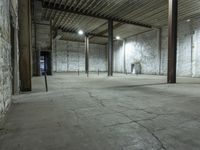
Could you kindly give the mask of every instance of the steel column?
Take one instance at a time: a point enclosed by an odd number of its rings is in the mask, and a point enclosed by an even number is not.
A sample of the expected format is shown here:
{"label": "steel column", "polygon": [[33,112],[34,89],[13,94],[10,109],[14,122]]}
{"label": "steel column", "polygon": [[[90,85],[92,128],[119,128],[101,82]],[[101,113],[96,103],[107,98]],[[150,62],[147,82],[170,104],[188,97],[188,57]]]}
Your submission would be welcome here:
{"label": "steel column", "polygon": [[109,19],[111,20],[108,20],[108,76],[113,76],[113,20]]}
{"label": "steel column", "polygon": [[169,8],[168,25],[168,80],[167,78],[168,83],[176,83],[176,62],[177,44],[177,25],[178,7],[178,0],[169,0]]}
{"label": "steel column", "polygon": [[85,36],[85,72],[88,76],[89,74],[89,37],[87,36]]}

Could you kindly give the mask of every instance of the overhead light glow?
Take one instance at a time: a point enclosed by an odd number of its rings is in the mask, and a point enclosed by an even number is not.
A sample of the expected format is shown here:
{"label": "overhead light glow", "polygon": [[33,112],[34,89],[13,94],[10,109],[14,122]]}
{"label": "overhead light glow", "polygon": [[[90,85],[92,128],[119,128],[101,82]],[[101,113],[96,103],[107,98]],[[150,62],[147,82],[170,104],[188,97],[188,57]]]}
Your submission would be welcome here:
{"label": "overhead light glow", "polygon": [[116,36],[116,39],[119,40],[121,39],[120,36]]}
{"label": "overhead light glow", "polygon": [[85,33],[81,30],[79,30],[78,33],[79,35],[83,35]]}
{"label": "overhead light glow", "polygon": [[187,19],[187,22],[190,22],[191,20],[192,19]]}

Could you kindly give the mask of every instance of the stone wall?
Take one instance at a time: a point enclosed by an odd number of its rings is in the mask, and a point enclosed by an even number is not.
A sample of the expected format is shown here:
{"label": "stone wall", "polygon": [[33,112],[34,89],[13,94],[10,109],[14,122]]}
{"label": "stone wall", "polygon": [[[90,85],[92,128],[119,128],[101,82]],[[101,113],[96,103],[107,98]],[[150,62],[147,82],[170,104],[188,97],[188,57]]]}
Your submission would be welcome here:
{"label": "stone wall", "polygon": [[[200,41],[200,23],[199,25],[200,20],[193,20],[190,22],[180,22],[178,26],[177,55],[177,76],[185,76],[200,77]],[[167,74],[167,63],[168,55],[167,57],[168,51],[168,32],[167,27],[163,27],[162,30],[162,45],[161,60],[162,64],[161,68],[161,73],[165,75]]]}
{"label": "stone wall", "polygon": [[[14,93],[17,93],[19,89],[19,66],[18,59],[19,61],[18,50],[19,52],[18,45],[18,28],[17,7],[17,1],[11,1],[11,3],[7,0],[1,0],[0,3],[0,55],[0,118],[2,118],[7,110],[11,102],[12,88]],[[11,45],[11,29],[10,27],[12,23],[13,31],[13,41]],[[12,86],[12,80],[14,85],[15,86]],[[10,19],[12,15],[12,22]],[[11,49],[13,50],[11,54]],[[12,61],[13,62],[14,65],[12,65]],[[12,10],[9,9],[12,8]],[[12,56],[12,60],[11,59]]]}
{"label": "stone wall", "polygon": [[141,67],[141,73],[146,74],[159,74],[160,61],[159,60],[159,51],[158,36],[158,32],[159,31],[155,30],[154,31],[150,31],[139,35],[134,36],[125,40],[125,45],[123,45],[123,41],[116,41],[114,44],[114,71],[117,72],[126,72],[131,73],[131,65],[136,63],[140,63]]}
{"label": "stone wall", "polygon": [[[124,66],[128,73],[132,72],[131,71],[131,64],[135,62],[140,62],[141,64],[143,74],[156,74],[167,75],[168,46],[168,31],[167,27],[162,27],[161,32],[161,52],[159,49],[159,38],[158,30],[148,32],[126,39],[125,48],[125,54],[126,62],[124,59],[124,50],[122,41],[116,41],[114,45],[114,72],[123,72]],[[182,21],[184,22],[179,22],[178,27],[177,52],[177,76],[200,77],[200,23],[200,19],[195,19],[190,22]],[[124,63],[125,62],[125,66]]]}
{"label": "stone wall", "polygon": [[32,26],[32,52],[34,53],[32,53],[33,67],[32,65],[33,69],[33,75],[37,75],[38,63],[41,50],[42,51],[48,51],[52,50],[50,48],[50,26],[47,22],[45,23],[33,23]]}
{"label": "stone wall", "polygon": [[[79,71],[85,71],[85,44],[80,42],[74,42],[68,41],[56,40],[55,42],[54,40],[53,57],[53,71],[56,72]],[[90,71],[98,71],[98,69],[101,71],[106,71],[107,69],[107,63],[106,46],[102,45],[94,44],[90,44],[90,53],[89,57],[90,57],[89,61],[89,65]]]}
{"label": "stone wall", "polygon": [[51,50],[50,45],[50,22],[42,19],[42,5],[40,1],[34,1],[34,8],[33,6],[34,13],[32,25],[32,60],[33,74],[34,76],[38,76],[40,74],[39,71],[39,65],[38,60],[39,62],[40,52],[43,51],[49,51]]}

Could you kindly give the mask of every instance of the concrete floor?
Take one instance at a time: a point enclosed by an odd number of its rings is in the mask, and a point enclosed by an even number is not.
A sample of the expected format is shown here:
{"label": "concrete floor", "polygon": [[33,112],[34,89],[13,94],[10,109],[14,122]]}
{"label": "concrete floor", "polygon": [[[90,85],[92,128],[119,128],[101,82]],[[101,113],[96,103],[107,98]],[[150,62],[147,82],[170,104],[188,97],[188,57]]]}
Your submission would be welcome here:
{"label": "concrete floor", "polygon": [[77,74],[57,74],[52,77],[48,77],[49,85],[49,92],[45,94],[44,83],[44,78],[33,78],[33,93],[24,94],[13,97],[13,104],[7,116],[4,129],[0,131],[0,150],[200,150],[200,79],[190,78],[178,78],[178,84],[166,85],[166,77],[140,75],[142,76],[124,75],[118,74],[111,78],[106,77],[106,73],[98,77],[95,73],[88,78],[84,74],[78,77]]}

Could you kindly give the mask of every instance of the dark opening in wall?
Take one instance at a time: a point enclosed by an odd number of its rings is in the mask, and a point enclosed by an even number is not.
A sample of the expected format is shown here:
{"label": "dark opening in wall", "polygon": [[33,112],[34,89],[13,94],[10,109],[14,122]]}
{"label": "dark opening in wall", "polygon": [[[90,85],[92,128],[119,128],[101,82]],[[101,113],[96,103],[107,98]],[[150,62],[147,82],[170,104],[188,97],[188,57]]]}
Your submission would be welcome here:
{"label": "dark opening in wall", "polygon": [[52,75],[52,71],[51,67],[52,69],[51,64],[51,52],[44,51],[40,52],[40,73],[43,74],[44,74],[45,71],[47,74],[48,75]]}
{"label": "dark opening in wall", "polygon": [[132,63],[131,66],[131,73],[133,74],[137,74],[135,75],[141,74],[141,65],[138,61],[137,63]]}

